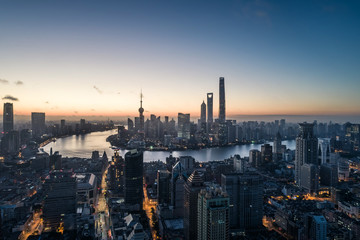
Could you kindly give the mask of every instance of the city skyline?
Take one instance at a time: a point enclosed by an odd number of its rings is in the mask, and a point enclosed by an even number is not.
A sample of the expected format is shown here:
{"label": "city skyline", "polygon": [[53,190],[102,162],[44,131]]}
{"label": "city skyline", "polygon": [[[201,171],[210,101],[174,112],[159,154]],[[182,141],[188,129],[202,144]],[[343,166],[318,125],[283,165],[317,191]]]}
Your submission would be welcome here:
{"label": "city skyline", "polygon": [[54,3],[39,2],[31,4],[25,1],[18,4],[7,2],[0,5],[0,27],[3,32],[0,47],[2,54],[0,61],[0,94],[2,104],[9,101],[14,103],[14,115],[29,115],[33,112],[46,112],[46,116],[87,116],[124,117],[137,115],[140,90],[143,89],[145,116],[150,114],[176,116],[178,112],[190,113],[192,117],[200,116],[199,105],[206,100],[206,94],[213,91],[215,99],[213,117],[218,118],[218,79],[223,76],[226,80],[226,114],[229,119],[237,115],[293,115],[354,116],[360,119],[359,94],[360,84],[358,80],[360,72],[356,58],[360,52],[357,45],[360,34],[354,23],[359,21],[359,4],[355,2],[341,3],[334,1],[323,3],[280,3],[273,1],[245,1],[224,3],[208,2],[157,3],[153,4],[142,2],[133,3],[117,2],[101,5],[88,0],[85,4],[65,1]]}

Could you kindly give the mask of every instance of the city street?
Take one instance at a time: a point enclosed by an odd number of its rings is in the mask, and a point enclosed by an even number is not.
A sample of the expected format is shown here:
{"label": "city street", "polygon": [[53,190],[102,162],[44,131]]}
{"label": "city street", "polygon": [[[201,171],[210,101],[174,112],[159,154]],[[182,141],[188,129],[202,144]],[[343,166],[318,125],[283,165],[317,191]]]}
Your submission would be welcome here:
{"label": "city street", "polygon": [[144,209],[146,213],[148,218],[149,218],[149,222],[152,235],[152,239],[157,239],[156,232],[153,228],[152,226],[153,226],[152,216],[151,209],[154,208],[155,213],[156,211],[157,202],[153,200],[150,200],[148,197],[145,185],[143,187],[144,196],[143,205],[143,209]]}
{"label": "city street", "polygon": [[29,236],[33,234],[34,234],[37,230],[39,234],[40,234],[42,230],[42,222],[40,216],[42,214],[38,213],[34,213],[33,218],[29,221],[31,222],[27,223],[24,229],[18,239],[21,240],[26,240]]}
{"label": "city street", "polygon": [[108,207],[106,201],[105,195],[107,188],[106,177],[107,173],[107,169],[106,169],[102,177],[101,183],[100,190],[98,194],[98,201],[96,206],[95,207],[95,215],[96,213],[95,220],[96,220],[95,225],[96,231],[96,235],[99,239],[106,240],[108,239],[109,225],[109,214]]}

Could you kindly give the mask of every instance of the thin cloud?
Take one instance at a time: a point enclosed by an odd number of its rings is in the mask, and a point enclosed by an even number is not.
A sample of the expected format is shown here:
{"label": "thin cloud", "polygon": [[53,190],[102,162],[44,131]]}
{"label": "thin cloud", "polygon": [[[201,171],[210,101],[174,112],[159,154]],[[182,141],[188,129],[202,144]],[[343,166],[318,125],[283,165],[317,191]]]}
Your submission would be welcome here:
{"label": "thin cloud", "polygon": [[103,90],[101,90],[96,86],[94,84],[93,88],[100,94],[104,93],[101,91]]}
{"label": "thin cloud", "polygon": [[49,104],[49,101],[46,101],[45,104]]}
{"label": "thin cloud", "polygon": [[19,101],[19,99],[10,95],[6,95],[6,96],[2,98],[3,100],[18,101]]}
{"label": "thin cloud", "polygon": [[3,84],[8,84],[10,82],[8,80],[4,79],[0,79],[0,83]]}
{"label": "thin cloud", "polygon": [[25,84],[21,81],[16,81],[15,84],[18,85],[22,85]]}

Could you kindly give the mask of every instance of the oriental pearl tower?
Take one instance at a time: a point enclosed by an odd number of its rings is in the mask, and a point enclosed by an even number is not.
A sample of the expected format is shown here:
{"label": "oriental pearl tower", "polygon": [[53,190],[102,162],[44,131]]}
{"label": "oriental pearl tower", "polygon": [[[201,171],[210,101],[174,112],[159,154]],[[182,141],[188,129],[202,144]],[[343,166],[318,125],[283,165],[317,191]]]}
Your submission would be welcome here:
{"label": "oriental pearl tower", "polygon": [[144,130],[144,114],[143,116],[144,108],[142,106],[142,101],[143,95],[141,90],[140,99],[140,107],[138,111],[139,111],[140,125],[140,127],[139,132],[143,132]]}

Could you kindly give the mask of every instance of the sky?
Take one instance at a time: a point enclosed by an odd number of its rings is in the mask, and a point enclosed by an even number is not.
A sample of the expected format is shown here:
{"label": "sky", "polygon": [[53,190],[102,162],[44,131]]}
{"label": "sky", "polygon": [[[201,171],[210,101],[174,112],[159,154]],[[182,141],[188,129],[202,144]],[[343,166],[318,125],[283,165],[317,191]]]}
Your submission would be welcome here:
{"label": "sky", "polygon": [[13,102],[16,115],[27,115],[37,111],[46,112],[47,116],[134,116],[138,114],[140,91],[144,94],[143,105],[146,117],[150,114],[176,116],[178,112],[189,113],[193,116],[199,116],[201,104],[208,92],[214,92],[214,116],[218,116],[219,77],[225,77],[226,109],[228,117],[242,115],[327,115],[360,116],[360,27],[360,1],[214,1],[44,1],[6,1],[0,0],[0,95],[2,103]]}

